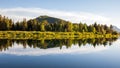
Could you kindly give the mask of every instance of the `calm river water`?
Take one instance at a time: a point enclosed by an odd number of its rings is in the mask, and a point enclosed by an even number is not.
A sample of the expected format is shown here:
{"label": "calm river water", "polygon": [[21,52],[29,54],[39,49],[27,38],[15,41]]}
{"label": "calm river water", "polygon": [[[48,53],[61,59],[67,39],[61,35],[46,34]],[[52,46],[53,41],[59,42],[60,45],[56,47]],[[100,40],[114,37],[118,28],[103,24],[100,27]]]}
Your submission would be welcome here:
{"label": "calm river water", "polygon": [[69,39],[65,40],[56,40],[58,39],[50,40],[15,40],[1,39],[0,42],[0,68],[120,68],[120,39],[113,38],[111,39],[106,39],[100,38],[102,39],[87,39],[73,40]]}

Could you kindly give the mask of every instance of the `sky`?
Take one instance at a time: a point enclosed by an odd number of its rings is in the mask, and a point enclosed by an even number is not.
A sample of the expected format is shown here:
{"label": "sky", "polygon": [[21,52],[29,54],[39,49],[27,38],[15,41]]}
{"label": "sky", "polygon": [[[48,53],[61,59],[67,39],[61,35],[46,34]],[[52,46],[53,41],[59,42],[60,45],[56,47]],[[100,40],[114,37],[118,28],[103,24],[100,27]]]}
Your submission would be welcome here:
{"label": "sky", "polygon": [[120,3],[119,5],[120,1],[120,0],[0,0],[0,14],[3,15],[8,16],[8,17],[13,19],[15,21],[19,21],[17,20],[21,21],[24,17],[25,18],[28,20],[32,18],[35,18],[41,15],[46,15],[59,18],[64,19],[68,21],[70,21],[74,23],[78,23],[81,22],[89,24],[94,24],[92,23],[97,22],[101,24],[105,24],[109,25],[111,24],[116,26],[120,28],[119,21],[120,21],[119,17],[120,19],[120,13],[119,15],[120,9],[119,10]]}

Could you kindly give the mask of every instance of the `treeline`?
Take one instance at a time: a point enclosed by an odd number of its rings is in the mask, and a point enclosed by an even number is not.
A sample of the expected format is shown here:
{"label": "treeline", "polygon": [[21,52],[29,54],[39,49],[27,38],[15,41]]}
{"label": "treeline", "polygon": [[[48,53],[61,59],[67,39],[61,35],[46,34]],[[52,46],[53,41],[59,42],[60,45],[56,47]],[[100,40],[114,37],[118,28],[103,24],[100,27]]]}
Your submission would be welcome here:
{"label": "treeline", "polygon": [[40,31],[44,32],[46,31],[59,32],[92,32],[98,34],[105,34],[109,33],[113,34],[117,34],[117,32],[113,30],[113,26],[111,25],[109,26],[95,23],[91,25],[87,25],[85,22],[84,24],[80,22],[79,24],[75,23],[72,23],[68,21],[64,21],[62,20],[58,22],[54,23],[50,23],[46,21],[48,20],[44,20],[41,22],[37,21],[36,19],[33,19],[26,21],[26,19],[22,19],[24,20],[20,22],[19,21],[17,22],[13,22],[12,19],[7,18],[9,17],[1,16],[0,14],[0,30],[3,31]]}

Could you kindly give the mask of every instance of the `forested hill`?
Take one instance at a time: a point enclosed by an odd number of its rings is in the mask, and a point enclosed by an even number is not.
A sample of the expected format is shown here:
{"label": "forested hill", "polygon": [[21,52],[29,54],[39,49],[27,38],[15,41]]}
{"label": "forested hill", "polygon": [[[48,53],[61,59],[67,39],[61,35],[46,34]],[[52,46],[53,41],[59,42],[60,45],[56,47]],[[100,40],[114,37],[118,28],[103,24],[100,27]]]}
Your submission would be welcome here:
{"label": "forested hill", "polygon": [[66,22],[67,21],[57,18],[48,16],[44,15],[45,16],[40,16],[32,20],[36,20],[38,22],[43,22],[41,21],[45,20],[49,23],[60,23],[62,21]]}
{"label": "forested hill", "polygon": [[26,21],[26,19],[23,19],[23,21],[14,23],[12,20],[13,19],[6,18],[8,17],[2,16],[0,14],[0,31],[38,31],[47,32],[45,31],[49,32],[47,31],[52,32],[91,32],[97,34],[106,34],[110,33],[113,34],[117,34],[117,31],[113,30],[113,26],[112,25],[108,26],[107,25],[94,23],[95,24],[88,25],[85,23],[79,22],[81,23],[71,23],[71,22],[56,18],[47,16],[40,16],[34,19],[29,19],[31,20]]}

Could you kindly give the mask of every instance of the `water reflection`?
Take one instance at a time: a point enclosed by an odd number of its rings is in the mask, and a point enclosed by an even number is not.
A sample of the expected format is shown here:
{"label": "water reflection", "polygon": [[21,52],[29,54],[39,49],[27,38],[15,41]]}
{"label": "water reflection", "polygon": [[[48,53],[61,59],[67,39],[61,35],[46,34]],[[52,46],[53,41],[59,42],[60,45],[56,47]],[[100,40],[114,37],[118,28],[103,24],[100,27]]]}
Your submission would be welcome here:
{"label": "water reflection", "polygon": [[52,68],[59,68],[63,67],[70,68],[101,68],[105,67],[109,68],[111,67],[115,68],[120,67],[120,60],[117,59],[120,59],[120,48],[119,43],[120,45],[120,39],[117,40],[117,38],[97,38],[95,39],[81,39],[77,40],[69,39],[57,40],[59,39],[47,40],[19,40],[1,39],[0,42],[0,55],[1,59],[0,66],[2,68],[9,68],[7,67],[16,68],[32,68],[30,67],[39,68],[48,68],[52,66],[54,67]]}
{"label": "water reflection", "polygon": [[17,40],[3,39],[0,40],[0,51],[5,51],[10,49],[8,48],[11,48],[16,45],[13,44],[20,45],[22,45],[24,49],[27,49],[28,47],[31,48],[38,48],[43,49],[56,48],[57,47],[58,48],[59,46],[59,49],[62,49],[64,45],[67,49],[68,49],[72,47],[74,45],[78,45],[79,47],[84,46],[86,46],[88,44],[94,47],[104,45],[102,46],[112,45],[113,42],[117,40],[117,38],[96,38],[92,39],[78,39],[80,40],[76,39],[78,40],[74,39],[59,39],[45,40],[44,39],[40,40]]}

